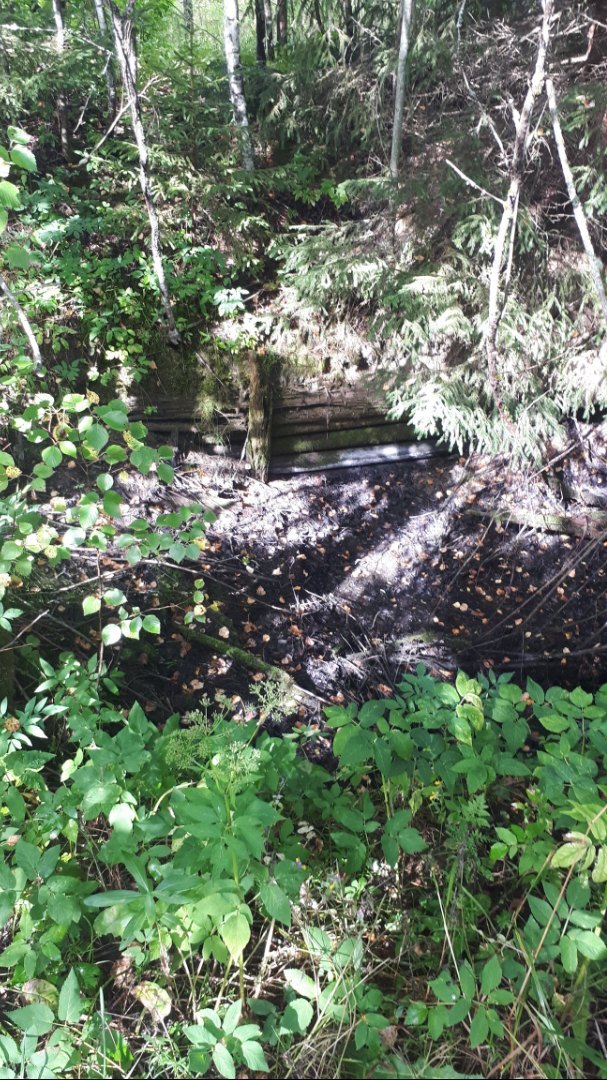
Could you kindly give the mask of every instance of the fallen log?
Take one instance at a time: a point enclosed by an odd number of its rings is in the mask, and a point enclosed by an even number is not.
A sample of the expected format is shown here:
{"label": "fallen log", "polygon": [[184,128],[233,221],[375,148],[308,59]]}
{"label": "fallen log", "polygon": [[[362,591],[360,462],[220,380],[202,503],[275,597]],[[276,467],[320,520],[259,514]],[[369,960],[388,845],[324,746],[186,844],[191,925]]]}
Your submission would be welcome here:
{"label": "fallen log", "polygon": [[299,686],[287,672],[261,659],[248,651],[191,627],[181,627],[180,632],[186,640],[195,642],[222,656],[226,656],[246,669],[264,674],[277,682],[281,695],[281,701],[286,711],[291,711],[303,704],[309,707],[312,703],[317,709],[319,704],[330,704],[329,702]]}
{"label": "fallen log", "polygon": [[467,515],[491,518],[502,526],[517,525],[527,526],[538,531],[594,539],[607,537],[607,512],[595,511],[577,511],[570,513],[560,513],[549,511],[531,511],[524,508],[511,508],[501,511],[467,507],[462,512]]}

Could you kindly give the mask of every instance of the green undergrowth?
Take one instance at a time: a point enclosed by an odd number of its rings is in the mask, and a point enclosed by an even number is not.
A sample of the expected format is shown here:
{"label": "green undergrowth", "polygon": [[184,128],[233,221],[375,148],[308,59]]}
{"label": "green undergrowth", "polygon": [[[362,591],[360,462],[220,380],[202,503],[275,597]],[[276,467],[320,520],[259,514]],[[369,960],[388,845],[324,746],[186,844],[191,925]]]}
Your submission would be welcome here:
{"label": "green undergrowth", "polygon": [[0,1077],[269,1076],[376,1077],[524,1075],[543,1077],[607,1075],[594,1023],[605,988],[604,914],[607,903],[607,685],[593,694],[528,683],[523,691],[508,675],[458,676],[454,685],[432,678],[422,666],[404,677],[391,698],[326,708],[326,723],[333,732],[333,753],[314,763],[326,733],[311,729],[273,738],[256,719],[241,723],[208,702],[184,718],[174,715],[159,729],[136,703],[127,711],[119,706],[120,675],[108,679],[96,656],[86,665],[67,653],[54,665],[42,660],[39,687],[25,709],[11,713],[5,701],[0,738],[3,866],[0,870],[3,990],[0,1035]]}

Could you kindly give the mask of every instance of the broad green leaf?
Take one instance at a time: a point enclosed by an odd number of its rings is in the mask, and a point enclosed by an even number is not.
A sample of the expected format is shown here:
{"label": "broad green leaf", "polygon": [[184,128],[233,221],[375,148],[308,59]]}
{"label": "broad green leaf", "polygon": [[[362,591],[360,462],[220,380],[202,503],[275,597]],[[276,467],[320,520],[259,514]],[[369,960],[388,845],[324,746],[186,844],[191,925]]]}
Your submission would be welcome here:
{"label": "broad green leaf", "polygon": [[151,614],[143,616],[143,621],[142,623],[143,629],[152,634],[159,634],[161,631],[161,624],[159,618]]}
{"label": "broad green leaf", "polygon": [[30,149],[22,145],[11,148],[10,154],[12,162],[19,167],[24,169],[32,174],[37,171],[37,165],[35,156]]}
{"label": "broad green leaf", "polygon": [[58,1018],[63,1022],[70,1023],[76,1023],[80,1018],[82,1010],[82,1001],[77,977],[72,967],[67,978],[63,984],[59,995]]}
{"label": "broad green leaf", "polygon": [[269,917],[289,927],[291,924],[291,904],[288,897],[281,887],[273,882],[260,887],[260,898]]}
{"label": "broad green leaf", "polygon": [[285,980],[288,984],[299,996],[314,1000],[317,995],[317,989],[316,984],[310,976],[298,969],[286,969],[284,973]]}
{"label": "broad green leaf", "polygon": [[305,999],[299,998],[290,1002],[280,1019],[280,1033],[304,1034],[312,1021],[314,1013],[313,1007],[309,1001]]}
{"label": "broad green leaf", "polygon": [[7,129],[8,138],[9,138],[11,142],[21,145],[29,145],[32,139],[30,135],[22,129],[13,125],[9,125]]}
{"label": "broad green leaf", "polygon": [[172,1009],[172,1000],[167,990],[150,981],[146,980],[135,986],[132,991],[133,995],[147,1011],[149,1011],[154,1021],[159,1022],[164,1020],[169,1016]]}
{"label": "broad green leaf", "polygon": [[28,1035],[39,1037],[48,1033],[52,1028],[54,1021],[54,1014],[46,1003],[33,1004],[7,1012],[7,1015],[18,1028]]}
{"label": "broad green leaf", "polygon": [[607,954],[607,948],[601,937],[591,931],[583,930],[572,932],[569,934],[573,940],[578,951],[585,957],[591,960],[602,960]]}
{"label": "broad green leaf", "polygon": [[242,1005],[240,1001],[232,1002],[226,1011],[223,1019],[222,1026],[223,1030],[226,1034],[231,1035],[239,1024],[242,1012]]}
{"label": "broad green leaf", "polygon": [[111,623],[102,628],[102,640],[105,645],[112,645],[117,643],[122,637],[121,627],[116,624]]}
{"label": "broad green leaf", "polygon": [[428,1015],[428,1008],[426,1004],[422,1002],[410,1002],[405,1018],[405,1025],[410,1026],[420,1026],[424,1024]]}
{"label": "broad green leaf", "polygon": [[603,883],[607,882],[607,849],[604,845],[599,848],[594,866],[592,872],[592,880],[596,883]]}
{"label": "broad green leaf", "polygon": [[96,596],[91,595],[84,598],[82,602],[83,611],[84,615],[88,616],[96,613],[100,610],[101,604],[100,598]]}
{"label": "broad green leaf", "polygon": [[9,209],[18,209],[21,207],[20,194],[18,187],[10,181],[5,179],[0,181],[0,206]]}
{"label": "broad green leaf", "polygon": [[229,1050],[222,1042],[217,1042],[212,1051],[212,1056],[215,1067],[220,1075],[227,1080],[235,1080],[236,1074],[235,1062]]}
{"label": "broad green leaf", "polygon": [[100,452],[108,444],[109,437],[106,429],[98,424],[92,424],[85,433],[83,440],[88,447],[96,453]]}
{"label": "broad green leaf", "polygon": [[103,500],[103,504],[104,512],[110,517],[117,518],[121,517],[121,507],[122,499],[119,493],[113,490],[107,490],[104,495]]}
{"label": "broad green leaf", "polygon": [[44,463],[53,469],[59,466],[63,459],[62,451],[55,445],[46,447],[42,451],[41,456]]}
{"label": "broad green leaf", "polygon": [[578,954],[575,942],[567,935],[563,935],[560,942],[560,948],[561,960],[565,971],[569,974],[574,974],[577,968],[578,962]]}
{"label": "broad green leaf", "polygon": [[494,954],[484,966],[481,975],[481,992],[484,996],[488,995],[500,985],[502,978],[502,968],[498,956]]}
{"label": "broad green leaf", "polygon": [[245,915],[239,912],[234,912],[226,918],[219,928],[219,933],[230,954],[231,958],[234,959],[241,955],[249,942],[251,934],[249,923]]}
{"label": "broad green leaf", "polygon": [[255,1041],[246,1041],[241,1044],[241,1051],[244,1062],[248,1069],[257,1072],[269,1073],[270,1068],[260,1044]]}
{"label": "broad green leaf", "polygon": [[474,1016],[470,1026],[470,1045],[472,1049],[476,1049],[485,1042],[489,1032],[489,1024],[485,1008],[479,1007]]}

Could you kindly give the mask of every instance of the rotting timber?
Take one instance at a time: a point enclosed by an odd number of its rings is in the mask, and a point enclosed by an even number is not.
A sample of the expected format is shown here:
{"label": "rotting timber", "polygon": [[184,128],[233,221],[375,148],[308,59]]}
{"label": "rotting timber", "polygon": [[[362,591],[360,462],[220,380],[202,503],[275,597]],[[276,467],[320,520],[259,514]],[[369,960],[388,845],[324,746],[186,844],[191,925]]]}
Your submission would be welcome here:
{"label": "rotting timber", "polygon": [[[151,432],[170,438],[176,446],[181,436],[194,436],[208,453],[246,457],[253,475],[263,480],[271,473],[287,474],[431,456],[441,452],[432,442],[417,443],[412,427],[388,417],[387,388],[385,375],[361,372],[355,381],[314,380],[281,386],[278,364],[269,357],[252,351],[246,360],[248,390],[242,397],[214,410],[212,417],[205,415],[195,394],[157,397],[148,403],[144,397],[131,403],[131,416],[143,419]],[[149,416],[150,404],[156,410]]]}

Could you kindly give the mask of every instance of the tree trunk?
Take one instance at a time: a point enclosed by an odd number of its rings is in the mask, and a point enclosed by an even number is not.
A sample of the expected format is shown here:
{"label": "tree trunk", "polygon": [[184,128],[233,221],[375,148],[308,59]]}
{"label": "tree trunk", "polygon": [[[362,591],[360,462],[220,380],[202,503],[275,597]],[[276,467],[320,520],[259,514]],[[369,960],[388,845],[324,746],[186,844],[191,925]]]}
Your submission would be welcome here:
{"label": "tree trunk", "polygon": [[346,39],[346,43],[344,56],[346,64],[351,64],[355,53],[355,25],[352,7],[352,0],[343,0],[343,7],[344,29]]}
{"label": "tree trunk", "polygon": [[288,11],[287,6],[288,0],[277,0],[277,43],[280,47],[286,45],[288,34]]}
{"label": "tree trunk", "polygon": [[254,159],[252,143],[249,129],[240,58],[240,28],[238,6],[238,0],[224,0],[224,35],[225,55],[228,74],[230,97],[233,109],[234,121],[239,131],[242,162],[244,169],[249,172],[254,171]]}
{"label": "tree trunk", "polygon": [[166,279],[161,249],[159,220],[150,180],[147,146],[136,82],[136,61],[133,37],[132,17],[135,0],[128,0],[124,15],[121,14],[114,0],[110,0],[110,13],[116,52],[124,88],[129,104],[132,129],[139,157],[139,177],[150,226],[150,242],[153,264],[167,324],[168,340],[172,345],[180,345],[181,338],[176,326]]}
{"label": "tree trunk", "polygon": [[268,60],[273,61],[274,57],[273,17],[272,6],[272,0],[263,0],[265,27],[265,39],[266,55]]}
{"label": "tree trunk", "polygon": [[603,277],[603,265],[595,253],[584,210],[576,191],[574,178],[569,162],[559,116],[553,80],[549,78],[546,81],[546,91],[558,153],[567,190],[593,282],[596,294],[603,316],[606,329],[607,327],[607,297]]}
{"label": "tree trunk", "polygon": [[255,0],[255,16],[256,38],[256,54],[257,62],[261,65],[265,65],[267,61],[266,38],[265,12],[263,0]]}
{"label": "tree trunk", "polygon": [[[108,102],[108,108],[109,118],[113,121],[116,116],[117,108],[116,88],[111,54],[109,52],[106,58],[105,74]],[[107,48],[109,44],[109,40],[107,24],[103,4],[103,0],[93,0],[96,17],[100,33],[102,43]]]}
{"label": "tree trunk", "polygon": [[554,5],[553,0],[543,0],[543,16],[535,68],[520,115],[516,114],[516,126],[514,146],[509,173],[510,179],[508,192],[504,202],[501,222],[495,242],[489,294],[489,306],[486,333],[486,346],[489,381],[499,414],[506,425],[512,427],[503,398],[498,359],[498,336],[499,326],[508,295],[508,279],[504,285],[502,302],[500,307],[500,289],[505,249],[508,240],[507,267],[511,262],[522,179],[533,108],[537,99],[543,88],[550,33],[550,25]]}
{"label": "tree trunk", "polygon": [[194,32],[194,23],[193,0],[183,0],[183,21],[186,37],[190,40],[192,39]]}
{"label": "tree trunk", "polygon": [[32,352],[34,363],[34,370],[36,374],[40,374],[43,365],[43,361],[33,328],[24,310],[2,275],[0,273],[0,290],[5,296],[15,311],[30,346]]}
{"label": "tree trunk", "polygon": [[401,0],[401,25],[398,55],[392,140],[390,162],[390,173],[393,180],[398,180],[402,145],[402,132],[408,60],[411,42],[412,26],[414,14],[414,0]]}
{"label": "tree trunk", "polygon": [[[57,115],[59,128],[61,148],[63,156],[66,161],[71,160],[71,144],[67,110],[67,101],[64,93],[61,89],[57,95]],[[53,15],[56,29],[55,40],[55,49],[60,61],[64,58],[65,50],[65,33],[64,16],[62,0],[52,0]],[[64,77],[61,70],[59,76],[60,80]]]}
{"label": "tree trunk", "polygon": [[249,416],[247,442],[247,456],[253,475],[264,482],[267,478],[270,461],[273,394],[272,379],[272,365],[265,358],[253,353],[250,360],[249,369]]}

